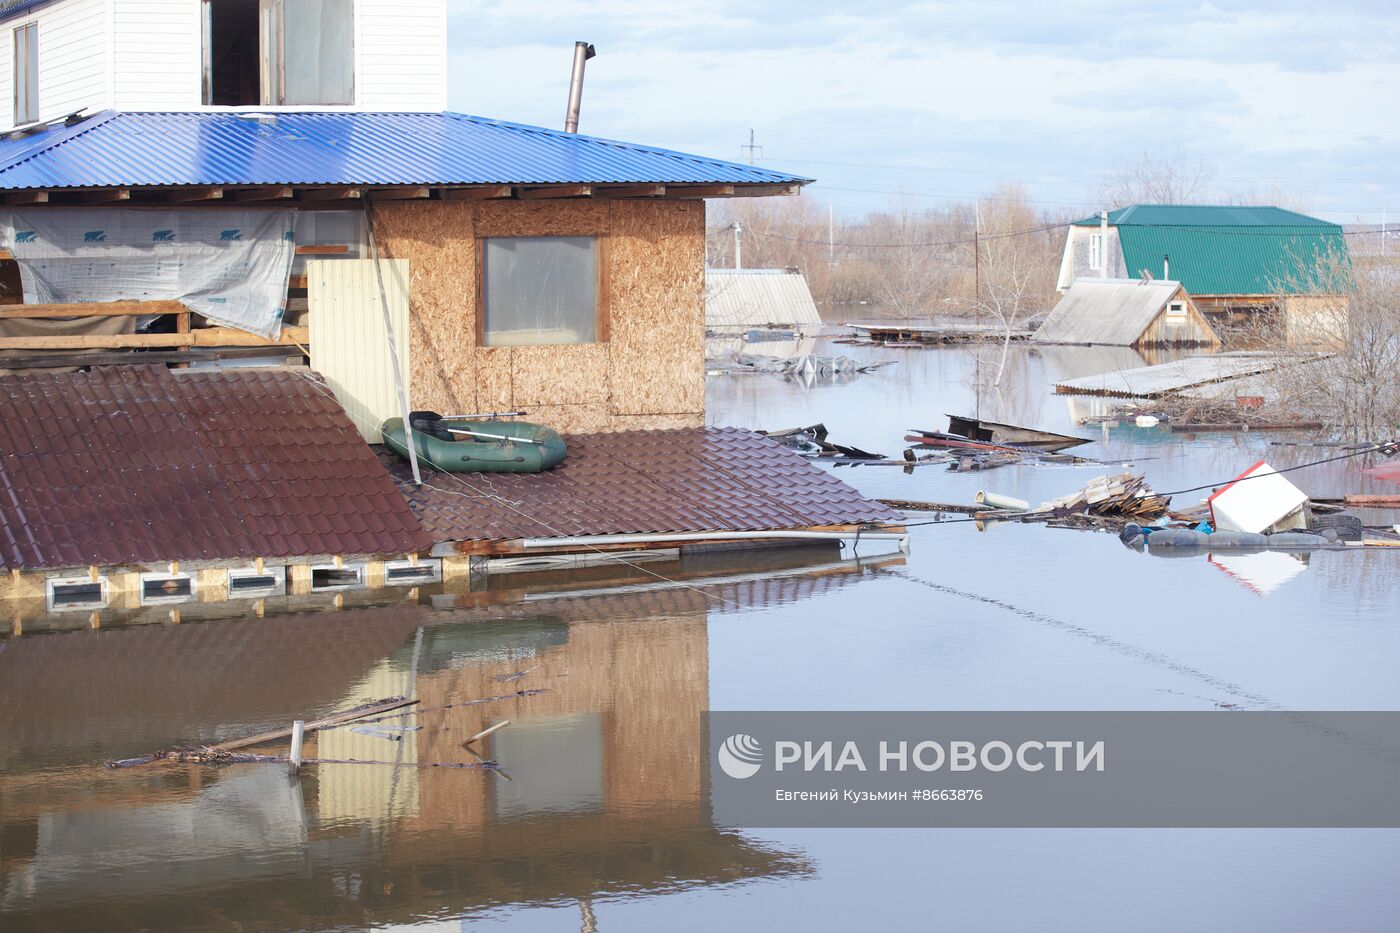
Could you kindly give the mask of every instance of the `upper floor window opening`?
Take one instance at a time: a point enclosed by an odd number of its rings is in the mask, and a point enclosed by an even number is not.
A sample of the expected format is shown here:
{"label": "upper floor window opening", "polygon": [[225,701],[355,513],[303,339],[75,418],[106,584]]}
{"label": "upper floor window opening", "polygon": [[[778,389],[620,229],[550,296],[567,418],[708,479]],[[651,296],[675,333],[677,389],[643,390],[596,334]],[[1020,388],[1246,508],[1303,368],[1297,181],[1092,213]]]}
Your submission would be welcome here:
{"label": "upper floor window opening", "polygon": [[203,103],[217,106],[346,105],[354,104],[354,0],[202,0],[203,64]]}

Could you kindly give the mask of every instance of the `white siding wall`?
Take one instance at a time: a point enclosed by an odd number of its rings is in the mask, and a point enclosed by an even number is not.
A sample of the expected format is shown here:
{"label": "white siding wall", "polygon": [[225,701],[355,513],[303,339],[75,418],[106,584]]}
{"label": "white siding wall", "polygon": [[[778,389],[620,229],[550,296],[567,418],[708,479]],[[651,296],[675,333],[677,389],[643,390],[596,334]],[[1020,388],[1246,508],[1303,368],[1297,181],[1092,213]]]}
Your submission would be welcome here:
{"label": "white siding wall", "polygon": [[39,65],[39,103],[41,120],[53,119],[84,108],[94,111],[110,106],[109,56],[110,48],[108,43],[111,0],[67,0],[38,8],[25,15],[13,17],[0,24],[0,129],[14,125],[12,77],[13,65],[14,29],[27,23],[38,23]]}
{"label": "white siding wall", "polygon": [[[201,5],[199,0],[61,0],[0,24],[0,129],[13,125],[12,74],[13,28],[28,22],[39,22],[41,119],[57,118],[84,107],[94,111],[109,107],[121,110],[192,110],[201,108]],[[446,0],[357,0],[356,72],[356,109],[440,111],[446,107]]]}
{"label": "white siding wall", "polygon": [[401,0],[358,0],[357,58],[358,66],[356,85],[358,110],[443,111],[446,106],[446,0],[405,3]]}
{"label": "white siding wall", "polygon": [[199,0],[116,0],[113,33],[115,44],[115,108],[121,110],[195,110],[201,106],[201,5]]}

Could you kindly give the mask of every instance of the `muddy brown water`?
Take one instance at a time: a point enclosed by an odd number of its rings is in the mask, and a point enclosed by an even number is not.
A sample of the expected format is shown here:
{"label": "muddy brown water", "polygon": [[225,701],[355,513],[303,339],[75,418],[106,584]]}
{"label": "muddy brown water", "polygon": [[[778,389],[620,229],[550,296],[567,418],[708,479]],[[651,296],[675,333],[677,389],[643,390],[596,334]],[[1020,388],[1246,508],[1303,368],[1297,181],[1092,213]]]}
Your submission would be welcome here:
{"label": "muddy brown water", "polygon": [[[627,570],[619,590],[598,570],[553,576],[492,604],[421,590],[418,599],[296,615],[29,635],[0,641],[0,929],[475,929],[525,930],[852,929],[1389,930],[1400,926],[1400,831],[729,830],[710,821],[701,713],[713,709],[1386,709],[1400,705],[1400,552],[1318,553],[1250,561],[1210,554],[1170,561],[1126,550],[1111,536],[1043,527],[919,525],[908,558],[857,561],[829,551],[709,559],[663,568],[689,585],[658,588],[647,574]],[[897,455],[906,428],[943,428],[945,414],[975,411],[968,350],[881,350],[819,344],[817,350],[901,361],[876,373],[826,386],[767,376],[713,377],[706,399],[712,422],[773,428],[825,421],[834,440]],[[1332,454],[1283,435],[1172,436],[1160,431],[1094,428],[1080,453],[1113,466],[1019,466],[962,475],[941,468],[829,467],[871,496],[960,502],[984,488],[1039,502],[1131,462],[1161,491],[1223,480],[1264,457],[1281,467]],[[460,742],[494,722],[511,719],[483,748],[506,767],[505,777],[476,770],[317,764],[293,781],[281,765],[100,767],[105,759],[250,733],[405,691],[411,676],[424,708],[527,688],[541,694],[322,733],[308,754],[421,763],[472,761]],[[1014,349],[1002,386],[983,395],[983,416],[1073,433],[1078,410],[1048,392],[1047,382],[1095,371],[1094,355]],[[1314,496],[1386,491],[1345,462],[1292,474]]]}

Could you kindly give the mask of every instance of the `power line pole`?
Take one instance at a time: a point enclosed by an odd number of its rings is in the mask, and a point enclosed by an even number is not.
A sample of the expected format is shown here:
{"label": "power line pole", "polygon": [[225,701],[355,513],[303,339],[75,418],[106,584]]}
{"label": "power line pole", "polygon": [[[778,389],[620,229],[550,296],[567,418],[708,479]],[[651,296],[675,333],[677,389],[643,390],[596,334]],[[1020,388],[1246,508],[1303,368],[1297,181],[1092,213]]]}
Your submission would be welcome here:
{"label": "power line pole", "polygon": [[751,127],[750,131],[748,144],[741,147],[741,151],[745,152],[748,164],[752,165],[755,164],[755,155],[762,159],[763,147],[755,145],[755,131]]}
{"label": "power line pole", "polygon": [[735,221],[732,226],[734,237],[735,269],[738,270],[742,269],[741,251],[741,241],[742,227],[740,222]]}
{"label": "power line pole", "polygon": [[834,256],[834,204],[829,201],[829,225],[828,236],[829,258],[829,266],[834,267],[835,263]]}

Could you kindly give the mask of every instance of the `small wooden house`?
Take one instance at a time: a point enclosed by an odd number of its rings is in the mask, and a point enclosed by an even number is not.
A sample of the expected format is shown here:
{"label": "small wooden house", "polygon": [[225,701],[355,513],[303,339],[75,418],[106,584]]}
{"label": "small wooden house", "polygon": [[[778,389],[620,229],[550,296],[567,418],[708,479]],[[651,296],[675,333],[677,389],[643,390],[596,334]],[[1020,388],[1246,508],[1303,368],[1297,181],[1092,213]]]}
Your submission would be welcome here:
{"label": "small wooden house", "polygon": [[1080,279],[1071,286],[1032,337],[1034,343],[1116,346],[1140,348],[1167,347],[1218,347],[1221,341],[1180,282],[1172,281],[1108,279]]}
{"label": "small wooden house", "polygon": [[1337,299],[1340,282],[1350,264],[1346,240],[1340,225],[1272,206],[1136,204],[1082,219],[1069,226],[1057,286],[1063,294],[1080,281],[1149,276],[1180,282],[1202,313],[1219,322],[1252,323],[1260,314],[1272,317],[1289,343],[1307,343],[1323,332],[1330,341],[1345,329],[1345,312],[1336,314],[1337,300],[1322,301],[1331,315],[1319,313],[1318,298]]}

